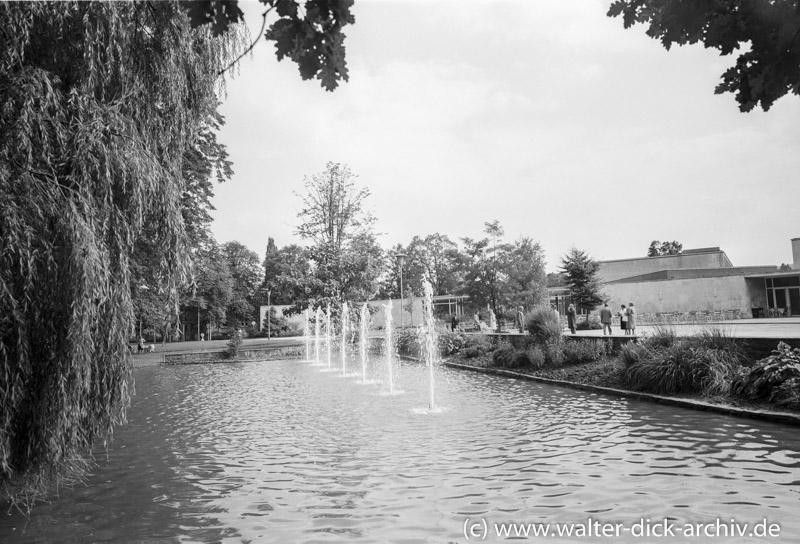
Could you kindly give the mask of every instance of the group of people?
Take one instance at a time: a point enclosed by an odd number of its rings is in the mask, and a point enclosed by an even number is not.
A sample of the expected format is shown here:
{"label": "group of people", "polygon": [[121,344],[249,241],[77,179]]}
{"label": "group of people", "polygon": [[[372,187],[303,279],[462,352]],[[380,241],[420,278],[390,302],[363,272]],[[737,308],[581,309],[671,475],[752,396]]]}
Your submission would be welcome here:
{"label": "group of people", "polygon": [[[625,335],[635,335],[636,321],[636,310],[633,302],[630,302],[628,306],[622,303],[621,308],[616,314],[620,321],[620,327]],[[600,319],[604,334],[612,335],[612,325],[613,317],[611,309],[608,307],[608,303],[604,303],[603,307],[600,311]]]}
{"label": "group of people", "polygon": [[[636,323],[636,311],[633,301],[626,305],[622,304],[620,310],[616,314],[619,319],[620,329],[627,335],[635,335]],[[612,326],[614,316],[606,301],[600,311],[600,319],[604,335],[613,335]],[[572,334],[576,334],[577,326],[577,312],[574,304],[569,304],[566,311],[568,327]],[[524,306],[519,306],[516,313],[515,324],[520,334],[524,334],[526,325],[525,321]],[[472,318],[481,330],[481,324],[477,310]],[[453,316],[451,326],[454,331],[458,322],[455,316]],[[490,320],[494,322],[494,315],[490,310]],[[494,324],[490,324],[490,330],[494,330]],[[553,307],[554,312],[558,315],[558,311]]]}
{"label": "group of people", "polygon": [[[624,303],[616,314],[620,321],[620,327],[625,335],[635,335],[636,321],[636,310],[632,301],[627,307]],[[613,319],[613,314],[606,301],[600,311],[600,320],[604,335],[613,335],[612,327]],[[567,310],[568,326],[572,334],[576,334],[576,323],[577,313],[573,304],[570,304]]]}

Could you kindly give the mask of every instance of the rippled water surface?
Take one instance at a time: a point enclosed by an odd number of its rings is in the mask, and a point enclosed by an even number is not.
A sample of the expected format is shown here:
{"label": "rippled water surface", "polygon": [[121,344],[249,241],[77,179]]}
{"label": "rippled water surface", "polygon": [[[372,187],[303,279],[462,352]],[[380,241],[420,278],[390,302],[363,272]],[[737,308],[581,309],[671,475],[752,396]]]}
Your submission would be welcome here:
{"label": "rippled water surface", "polygon": [[[14,511],[0,520],[0,542],[170,542],[368,542],[383,543],[466,542],[465,525],[476,535],[489,528],[486,541],[502,541],[490,528],[500,522],[581,524],[589,520],[623,525],[622,533],[612,538],[548,538],[549,542],[793,542],[800,538],[800,435],[795,428],[596,395],[463,371],[440,369],[437,376],[437,411],[427,410],[428,384],[424,367],[404,363],[397,378],[401,394],[387,395],[380,384],[368,384],[294,360],[263,363],[138,368],[135,372],[136,390],[127,425],[118,429],[107,455],[98,456],[98,468],[85,486],[62,490],[50,503],[38,505],[28,520]],[[781,536],[760,540],[744,537],[639,538],[630,531],[642,517],[655,524],[738,523],[776,523]]]}

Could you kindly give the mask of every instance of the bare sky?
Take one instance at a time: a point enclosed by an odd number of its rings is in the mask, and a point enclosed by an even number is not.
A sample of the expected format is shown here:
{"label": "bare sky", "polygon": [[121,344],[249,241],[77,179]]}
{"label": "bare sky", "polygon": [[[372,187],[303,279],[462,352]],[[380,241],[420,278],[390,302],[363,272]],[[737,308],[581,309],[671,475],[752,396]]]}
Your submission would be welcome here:
{"label": "bare sky", "polygon": [[[800,99],[790,95],[779,100],[769,112],[740,113],[733,94],[712,94],[722,72],[736,60],[697,45],[667,51],[640,26],[624,31],[621,20],[605,16],[610,0],[355,0],[356,24],[345,29],[350,80],[332,93],[324,91],[317,81],[302,81],[294,63],[275,60],[272,43],[261,41],[229,85],[222,111],[228,121],[221,136],[234,162],[234,179],[216,188],[214,233],[220,243],[237,239],[262,256],[270,235],[279,247],[300,241],[294,234],[304,177],[322,171],[328,161],[347,163],[371,193],[367,205],[378,219],[379,241],[384,248],[437,232],[454,239],[481,237],[484,223],[499,219],[509,241],[526,235],[543,244],[550,272],[557,269],[561,258],[573,245],[600,260],[644,256],[651,240],[679,240],[687,248],[720,246],[737,266],[792,262],[790,239],[799,236]],[[254,38],[261,23],[261,4],[241,1]]]}

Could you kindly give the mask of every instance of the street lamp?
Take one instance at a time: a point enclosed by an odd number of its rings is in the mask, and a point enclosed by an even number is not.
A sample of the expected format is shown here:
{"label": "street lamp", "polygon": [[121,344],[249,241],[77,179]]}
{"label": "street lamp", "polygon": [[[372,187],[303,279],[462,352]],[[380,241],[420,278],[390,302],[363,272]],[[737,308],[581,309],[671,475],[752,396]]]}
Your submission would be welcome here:
{"label": "street lamp", "polygon": [[269,289],[268,292],[268,312],[267,316],[268,328],[268,340],[272,339],[271,338],[271,289]]}
{"label": "street lamp", "polygon": [[400,282],[401,300],[400,309],[401,325],[401,329],[404,328],[404,310],[403,306],[404,300],[403,273],[403,268],[406,257],[405,254],[400,253],[395,255],[399,267],[400,275]]}

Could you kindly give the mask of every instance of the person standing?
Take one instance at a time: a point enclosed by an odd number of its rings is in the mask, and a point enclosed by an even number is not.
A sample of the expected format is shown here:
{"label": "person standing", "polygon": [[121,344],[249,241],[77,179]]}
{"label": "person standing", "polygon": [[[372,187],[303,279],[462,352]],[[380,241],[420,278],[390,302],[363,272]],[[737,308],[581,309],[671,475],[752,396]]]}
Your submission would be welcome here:
{"label": "person standing", "polygon": [[621,309],[618,313],[618,315],[620,318],[620,328],[626,336],[628,334],[627,327],[627,316],[626,305],[622,304]]}
{"label": "person standing", "polygon": [[516,323],[520,334],[524,334],[525,328],[525,322],[524,307],[519,305],[516,317]]}
{"label": "person standing", "polygon": [[635,335],[636,319],[636,311],[634,307],[634,303],[630,302],[626,311],[628,319],[627,326],[628,334]]}
{"label": "person standing", "polygon": [[572,334],[576,334],[576,310],[573,304],[571,302],[567,310],[568,326]]}
{"label": "person standing", "polygon": [[451,319],[451,331],[455,331],[458,325],[458,320],[456,316],[454,314]]}
{"label": "person standing", "polygon": [[603,307],[600,311],[600,319],[603,329],[603,334],[612,335],[612,329],[611,325],[612,321],[612,311],[608,308],[608,304],[604,303]]}

